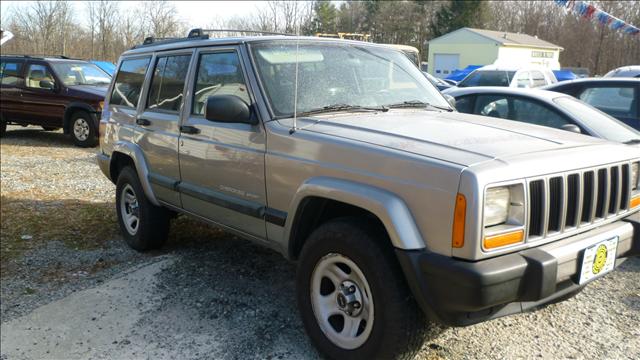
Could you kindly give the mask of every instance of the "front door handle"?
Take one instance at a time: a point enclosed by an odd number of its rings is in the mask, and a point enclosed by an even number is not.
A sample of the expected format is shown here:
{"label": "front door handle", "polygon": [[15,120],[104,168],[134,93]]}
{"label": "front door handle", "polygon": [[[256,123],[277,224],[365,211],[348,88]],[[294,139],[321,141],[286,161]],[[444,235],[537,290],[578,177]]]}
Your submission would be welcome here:
{"label": "front door handle", "polygon": [[199,134],[201,130],[193,126],[186,125],[182,125],[181,127],[180,125],[180,131],[181,133],[190,134]]}
{"label": "front door handle", "polygon": [[139,125],[143,126],[147,126],[151,125],[151,121],[148,120],[143,118],[140,118],[136,119],[136,124]]}

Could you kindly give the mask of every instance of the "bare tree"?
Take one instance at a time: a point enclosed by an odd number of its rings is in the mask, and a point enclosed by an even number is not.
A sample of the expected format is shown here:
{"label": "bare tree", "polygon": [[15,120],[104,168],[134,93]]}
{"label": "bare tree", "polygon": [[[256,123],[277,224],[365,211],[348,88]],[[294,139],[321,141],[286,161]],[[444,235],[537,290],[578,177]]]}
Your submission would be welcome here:
{"label": "bare tree", "polygon": [[[2,11],[2,26],[16,36],[2,47],[2,53],[41,54],[62,54],[82,58],[99,58],[115,62],[122,52],[143,40],[145,36],[167,37],[184,36],[188,26],[178,18],[176,4],[165,1],[140,2],[132,11],[120,11],[120,2],[97,0],[86,3],[83,19],[74,18],[72,11],[82,5],[66,1],[38,1],[10,5],[7,11]],[[327,22],[320,27],[333,31],[368,33],[374,42],[407,44],[418,48],[426,56],[428,40],[433,38],[430,28],[437,10],[450,1],[344,1],[327,16],[317,16],[318,9],[327,7],[317,1],[289,1],[275,0],[264,2],[242,15],[229,19],[218,19],[209,27],[296,33],[299,29],[303,34],[312,35],[318,27],[316,21]],[[563,47],[560,58],[562,66],[588,67],[593,74],[601,74],[615,67],[636,63],[640,56],[640,42],[638,38],[582,18],[550,1],[492,1],[487,4],[491,15],[481,27],[492,30],[527,33]],[[612,1],[599,0],[591,2],[602,9],[636,26],[640,25],[640,2],[636,0]],[[219,34],[223,36],[240,34]]]}
{"label": "bare tree", "polygon": [[147,1],[149,2],[143,2],[140,14],[142,20],[144,36],[165,37],[171,37],[183,35],[184,30],[184,24],[178,19],[175,5],[166,1]]}
{"label": "bare tree", "polygon": [[8,21],[14,34],[23,41],[19,42],[25,50],[20,51],[31,54],[56,54],[54,53],[66,54],[67,48],[68,30],[72,25],[71,7],[70,3],[66,1],[36,1],[29,6],[22,8],[15,7],[11,9],[10,19]]}

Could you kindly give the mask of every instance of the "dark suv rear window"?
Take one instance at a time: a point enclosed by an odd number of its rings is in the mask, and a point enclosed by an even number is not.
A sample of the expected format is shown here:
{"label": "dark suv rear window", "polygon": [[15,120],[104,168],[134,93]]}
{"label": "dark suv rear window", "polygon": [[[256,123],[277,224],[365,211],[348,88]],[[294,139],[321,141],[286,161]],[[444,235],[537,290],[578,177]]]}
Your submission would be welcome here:
{"label": "dark suv rear window", "polygon": [[19,79],[19,75],[21,71],[22,66],[21,62],[2,61],[0,65],[0,77],[2,85],[16,85]]}
{"label": "dark suv rear window", "polygon": [[150,61],[150,57],[136,59],[124,60],[117,75],[110,101],[110,105],[120,105],[132,107],[136,107],[138,103],[146,71]]}

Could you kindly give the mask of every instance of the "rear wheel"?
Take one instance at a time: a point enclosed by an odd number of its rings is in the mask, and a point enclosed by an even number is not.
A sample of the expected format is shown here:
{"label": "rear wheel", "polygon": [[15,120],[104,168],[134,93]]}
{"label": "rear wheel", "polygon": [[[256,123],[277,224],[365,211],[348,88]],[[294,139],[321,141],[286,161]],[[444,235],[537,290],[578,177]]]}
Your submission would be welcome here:
{"label": "rear wheel", "polygon": [[132,167],[128,166],[122,169],[118,177],[116,188],[116,209],[122,234],[129,246],[140,251],[144,251],[159,248],[165,243],[168,235],[170,224],[170,212],[164,208],[152,204],[147,198],[141,184],[135,171]]}
{"label": "rear wheel", "polygon": [[97,145],[97,130],[94,123],[93,118],[87,111],[75,111],[72,115],[70,121],[70,132],[75,144],[80,147],[93,147]]}
{"label": "rear wheel", "polygon": [[354,218],[343,218],[328,222],[314,231],[307,241],[300,256],[297,277],[297,292],[298,304],[306,330],[317,348],[328,357],[334,359],[413,359],[431,330],[438,329],[429,324],[413,299],[397,261],[383,229],[374,224]]}

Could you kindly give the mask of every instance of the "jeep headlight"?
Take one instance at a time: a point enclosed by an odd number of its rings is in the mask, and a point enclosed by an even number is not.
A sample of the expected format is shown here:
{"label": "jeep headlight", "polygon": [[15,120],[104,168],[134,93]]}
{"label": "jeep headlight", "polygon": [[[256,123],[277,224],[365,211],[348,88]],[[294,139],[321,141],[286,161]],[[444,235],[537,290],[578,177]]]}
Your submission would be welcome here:
{"label": "jeep headlight", "polygon": [[522,183],[512,185],[491,187],[486,190],[484,195],[483,216],[483,249],[488,250],[514,244],[524,241],[524,187]]}
{"label": "jeep headlight", "polygon": [[487,227],[504,223],[507,221],[510,202],[510,191],[508,187],[495,187],[487,190],[485,195],[484,212],[484,226]]}

